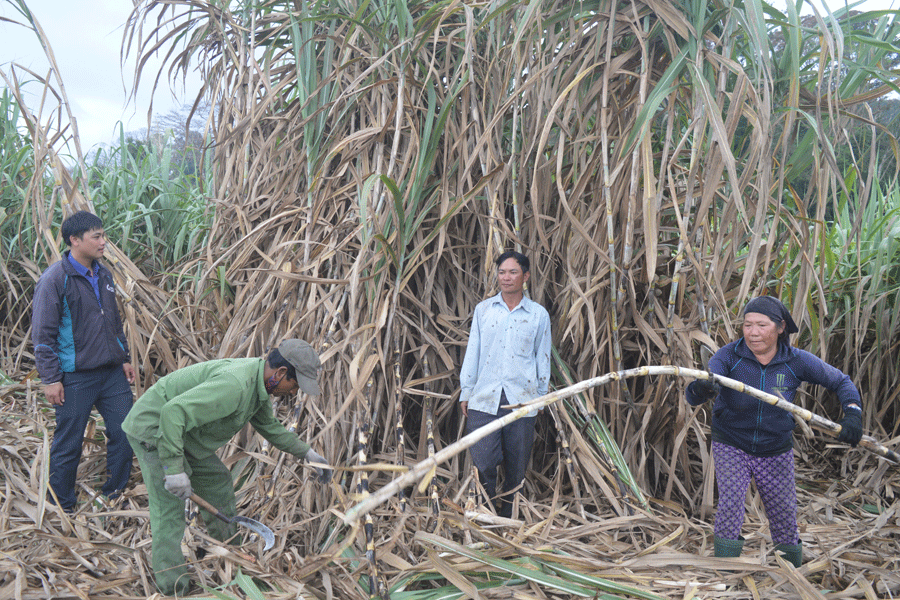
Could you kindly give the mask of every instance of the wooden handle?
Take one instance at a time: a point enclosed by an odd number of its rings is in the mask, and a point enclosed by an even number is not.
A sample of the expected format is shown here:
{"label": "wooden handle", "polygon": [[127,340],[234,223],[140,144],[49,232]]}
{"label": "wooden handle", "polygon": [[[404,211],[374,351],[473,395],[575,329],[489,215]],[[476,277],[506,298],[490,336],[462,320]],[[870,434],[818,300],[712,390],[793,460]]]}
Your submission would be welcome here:
{"label": "wooden handle", "polygon": [[198,505],[206,510],[221,520],[227,523],[232,521],[218,509],[195,493],[191,493],[190,499]]}

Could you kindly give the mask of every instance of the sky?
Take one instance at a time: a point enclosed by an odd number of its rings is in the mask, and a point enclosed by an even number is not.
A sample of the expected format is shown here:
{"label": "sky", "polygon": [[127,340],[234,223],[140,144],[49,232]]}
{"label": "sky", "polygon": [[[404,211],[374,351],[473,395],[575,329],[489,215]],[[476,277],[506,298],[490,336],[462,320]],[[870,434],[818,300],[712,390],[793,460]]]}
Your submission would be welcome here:
{"label": "sky", "polygon": [[[125,24],[133,7],[131,0],[25,0],[32,13],[45,32],[57,62],[68,99],[78,127],[83,151],[87,152],[96,144],[113,142],[118,136],[118,122],[123,123],[126,132],[146,128],[152,88],[151,71],[146,71],[135,98],[128,99],[133,89],[134,62],[133,58],[123,67],[120,58]],[[22,16],[8,0],[0,0],[0,70],[9,75],[11,62],[26,67],[45,77],[49,70],[49,63],[35,34],[26,28],[4,22],[3,18],[22,21]],[[180,85],[173,90],[167,81],[161,82],[153,101],[153,114],[164,114],[193,100],[200,86],[196,78],[185,87]],[[36,110],[42,88],[37,84],[25,86],[29,108]],[[28,73],[17,71],[17,78],[29,78]]]}
{"label": "sky", "polygon": [[[123,123],[126,132],[146,128],[151,98],[151,80],[143,81],[134,98],[128,99],[132,91],[133,60],[123,68],[120,57],[124,26],[133,7],[132,0],[26,0],[29,7],[45,31],[57,60],[61,75],[78,127],[83,151],[87,152],[97,144],[113,142],[117,135],[117,122]],[[47,74],[49,64],[35,35],[24,28],[4,22],[2,18],[22,20],[11,0],[0,0],[0,69],[8,74],[11,61],[27,67],[43,75]],[[193,100],[199,88],[199,82],[197,78],[172,90],[168,81],[162,82],[153,100],[153,114],[162,115]],[[900,0],[868,0],[860,6],[859,10],[900,9]],[[832,11],[845,6],[844,0],[826,0]],[[31,98],[36,104],[41,87],[33,84]],[[773,4],[783,6],[783,0],[773,0]],[[156,69],[145,70],[145,74],[155,74]]]}

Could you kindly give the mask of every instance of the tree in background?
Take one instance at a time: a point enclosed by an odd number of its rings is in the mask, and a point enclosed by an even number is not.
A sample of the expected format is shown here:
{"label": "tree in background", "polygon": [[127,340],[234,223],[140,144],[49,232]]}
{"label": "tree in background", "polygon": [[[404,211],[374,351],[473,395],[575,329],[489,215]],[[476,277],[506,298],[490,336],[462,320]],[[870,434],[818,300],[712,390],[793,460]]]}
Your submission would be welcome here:
{"label": "tree in background", "polygon": [[173,164],[178,165],[180,173],[186,176],[200,176],[204,163],[204,154],[208,152],[213,142],[209,121],[211,105],[207,100],[194,109],[192,105],[183,105],[155,118],[150,129],[149,138],[157,153],[161,153],[165,147],[171,147]]}

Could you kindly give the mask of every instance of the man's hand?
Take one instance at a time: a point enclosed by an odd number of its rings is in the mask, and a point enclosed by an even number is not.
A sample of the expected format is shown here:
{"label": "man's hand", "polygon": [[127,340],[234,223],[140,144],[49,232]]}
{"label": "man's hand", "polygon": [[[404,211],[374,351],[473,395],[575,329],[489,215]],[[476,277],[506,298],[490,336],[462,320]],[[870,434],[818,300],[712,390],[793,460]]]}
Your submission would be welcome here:
{"label": "man's hand", "polygon": [[467,417],[468,415],[467,408],[468,410],[468,401],[461,401],[460,404],[463,415]]}
{"label": "man's hand", "polygon": [[44,386],[44,393],[49,403],[56,406],[62,406],[65,400],[63,382],[58,382],[52,383]]}
{"label": "man's hand", "polygon": [[317,474],[318,481],[321,483],[326,484],[330,482],[334,471],[328,467],[328,463],[325,458],[310,448],[305,457],[305,460],[309,463],[317,463],[325,466],[322,467],[313,465],[313,467]]}
{"label": "man's hand", "polygon": [[136,375],[133,366],[129,363],[123,363],[123,371],[127,380],[129,384],[133,384],[135,380]]}
{"label": "man's hand", "polygon": [[180,473],[172,475],[165,475],[164,485],[165,489],[182,500],[186,500],[192,495],[192,490],[190,480],[186,473]]}

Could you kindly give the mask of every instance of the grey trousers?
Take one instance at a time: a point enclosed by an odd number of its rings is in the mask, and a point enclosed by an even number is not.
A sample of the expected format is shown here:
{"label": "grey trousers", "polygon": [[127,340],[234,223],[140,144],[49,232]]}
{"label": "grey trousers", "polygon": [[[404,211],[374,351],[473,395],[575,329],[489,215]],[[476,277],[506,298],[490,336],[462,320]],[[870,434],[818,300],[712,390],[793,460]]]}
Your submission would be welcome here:
{"label": "grey trousers", "polygon": [[[495,499],[498,465],[503,467],[502,491],[497,501],[498,515],[507,517],[511,516],[513,492],[524,480],[533,445],[536,417],[525,417],[519,419],[482,439],[470,448],[473,461],[479,473],[480,481],[490,499]],[[467,434],[511,412],[509,409],[499,409],[496,415],[469,409],[466,427]],[[505,394],[501,394],[501,405],[506,403]]]}

